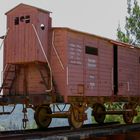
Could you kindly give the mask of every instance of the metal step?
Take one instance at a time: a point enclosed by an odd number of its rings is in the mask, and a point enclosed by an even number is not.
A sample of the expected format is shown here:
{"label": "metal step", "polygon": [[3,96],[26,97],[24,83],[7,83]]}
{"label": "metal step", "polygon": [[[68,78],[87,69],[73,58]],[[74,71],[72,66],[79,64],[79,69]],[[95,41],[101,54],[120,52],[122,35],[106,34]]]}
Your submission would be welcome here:
{"label": "metal step", "polygon": [[10,89],[10,87],[3,87],[3,89]]}
{"label": "metal step", "polygon": [[3,82],[0,89],[0,93],[2,90],[2,89],[6,89],[10,91],[8,92],[10,92],[15,76],[16,69],[15,65],[9,64],[8,63],[6,69],[4,69],[3,78]]}
{"label": "metal step", "polygon": [[9,84],[7,83],[3,83],[2,87],[7,86]]}
{"label": "metal step", "polygon": [[14,70],[10,70],[8,71],[4,71],[6,72],[10,72],[14,73],[16,71]]}
{"label": "metal step", "polygon": [[13,79],[6,79],[6,81],[13,81]]}

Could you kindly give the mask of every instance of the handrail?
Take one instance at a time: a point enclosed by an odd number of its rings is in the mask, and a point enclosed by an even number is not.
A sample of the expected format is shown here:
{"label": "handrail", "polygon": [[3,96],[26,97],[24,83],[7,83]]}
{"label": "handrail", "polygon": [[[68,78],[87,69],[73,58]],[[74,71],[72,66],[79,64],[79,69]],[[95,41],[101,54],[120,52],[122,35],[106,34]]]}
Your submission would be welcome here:
{"label": "handrail", "polygon": [[67,75],[66,73],[67,77],[67,86],[69,83],[69,69],[67,65],[66,71]]}
{"label": "handrail", "polygon": [[50,81],[51,85],[50,89],[47,89],[46,92],[48,92],[52,91],[52,70],[49,62],[47,56],[45,52],[41,41],[38,34],[36,29],[33,23],[32,26],[36,35],[37,38],[40,45],[41,51],[42,51],[46,61],[48,64],[48,65],[50,72],[50,77],[51,81],[50,79],[51,83]]}
{"label": "handrail", "polygon": [[60,56],[59,56],[54,44],[54,36],[55,34],[53,30],[52,37],[52,46],[56,55],[61,66],[64,71],[64,66],[61,60]]}
{"label": "handrail", "polygon": [[[3,71],[1,71],[1,87],[0,88],[2,88],[3,82],[4,74],[7,68],[8,64],[6,64]],[[3,95],[1,93],[1,89],[0,91],[0,95]]]}
{"label": "handrail", "polygon": [[3,82],[3,76],[7,68],[8,64],[6,64],[3,71],[1,73],[1,85]]}
{"label": "handrail", "polygon": [[4,42],[8,34],[9,30],[9,28],[8,28],[5,35],[4,34],[4,38],[0,46],[0,50],[1,49]]}
{"label": "handrail", "polygon": [[130,90],[130,84],[128,80],[127,85],[127,89],[129,93]]}
{"label": "handrail", "polygon": [[114,76],[114,70],[112,66],[111,78],[112,83],[111,81],[112,88],[112,92],[114,89],[114,79],[113,74]]}

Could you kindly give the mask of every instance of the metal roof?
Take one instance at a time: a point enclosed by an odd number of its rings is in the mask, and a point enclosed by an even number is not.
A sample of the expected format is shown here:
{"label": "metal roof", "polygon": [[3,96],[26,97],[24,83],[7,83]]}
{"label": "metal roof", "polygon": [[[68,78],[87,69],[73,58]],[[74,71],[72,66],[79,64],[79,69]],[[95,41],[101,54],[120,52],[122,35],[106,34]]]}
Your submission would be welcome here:
{"label": "metal roof", "polygon": [[33,6],[22,3],[20,3],[20,4],[16,6],[10,10],[5,13],[6,15],[17,8],[18,7],[22,5],[25,6],[36,9],[40,11],[48,13],[53,13],[49,11],[48,11],[44,9],[43,9]]}
{"label": "metal roof", "polygon": [[85,32],[73,29],[66,27],[54,27],[51,29],[63,29],[69,31],[75,32],[83,34],[88,35],[102,39],[108,41],[113,44],[117,44],[116,45],[125,47],[134,48],[134,47],[140,49],[139,47],[126,43],[111,39],[97,35]]}

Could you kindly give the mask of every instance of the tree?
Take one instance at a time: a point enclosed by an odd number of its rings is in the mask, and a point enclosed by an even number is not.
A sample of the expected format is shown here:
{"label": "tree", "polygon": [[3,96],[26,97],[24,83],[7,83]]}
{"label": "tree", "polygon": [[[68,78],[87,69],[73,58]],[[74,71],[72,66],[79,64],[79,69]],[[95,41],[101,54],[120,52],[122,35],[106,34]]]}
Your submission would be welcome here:
{"label": "tree", "polygon": [[138,4],[137,0],[127,0],[127,11],[128,15],[126,17],[125,31],[124,32],[121,30],[120,23],[118,26],[117,33],[117,37],[119,41],[127,43],[134,45],[140,45],[140,6]]}

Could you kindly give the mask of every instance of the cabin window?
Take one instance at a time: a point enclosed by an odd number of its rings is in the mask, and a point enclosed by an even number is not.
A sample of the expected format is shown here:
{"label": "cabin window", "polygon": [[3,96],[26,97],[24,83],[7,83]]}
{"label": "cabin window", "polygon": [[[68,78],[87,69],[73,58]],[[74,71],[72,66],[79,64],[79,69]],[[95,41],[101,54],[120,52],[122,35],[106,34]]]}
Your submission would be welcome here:
{"label": "cabin window", "polygon": [[19,25],[19,17],[15,17],[14,22],[15,25]]}
{"label": "cabin window", "polygon": [[28,14],[27,16],[15,17],[14,21],[15,25],[19,25],[20,23],[21,22],[26,23],[30,23],[30,16]]}
{"label": "cabin window", "polygon": [[24,16],[21,16],[20,18],[20,22],[24,22],[24,18],[25,20]]}
{"label": "cabin window", "polygon": [[87,54],[94,55],[98,55],[98,48],[87,46],[85,48],[85,53]]}
{"label": "cabin window", "polygon": [[30,16],[28,15],[26,16],[25,17],[25,23],[30,23]]}

